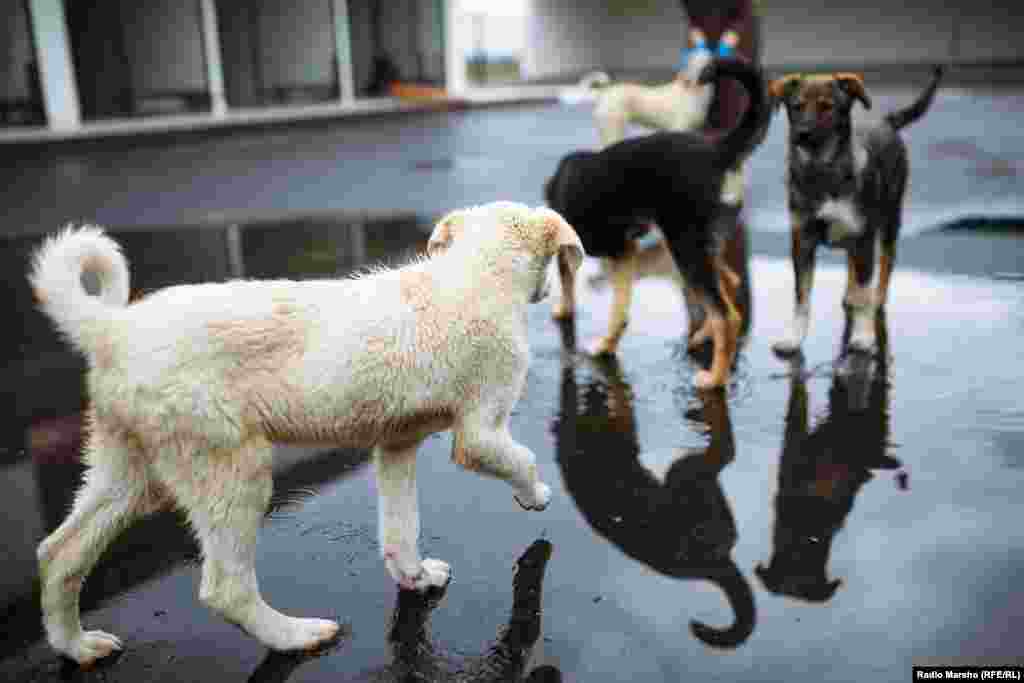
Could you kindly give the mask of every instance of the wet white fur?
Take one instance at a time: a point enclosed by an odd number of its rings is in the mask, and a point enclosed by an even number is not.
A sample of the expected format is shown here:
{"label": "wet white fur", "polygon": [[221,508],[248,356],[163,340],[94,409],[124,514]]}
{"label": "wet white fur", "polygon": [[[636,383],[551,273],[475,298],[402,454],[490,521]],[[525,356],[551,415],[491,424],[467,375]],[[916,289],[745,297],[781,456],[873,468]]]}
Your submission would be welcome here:
{"label": "wet white fur", "polygon": [[862,235],[865,228],[866,222],[863,216],[855,204],[852,198],[826,199],[818,209],[816,216],[826,222],[828,226],[828,240],[833,243],[838,243]]}
{"label": "wet white fur", "polygon": [[[85,455],[88,470],[67,520],[39,545],[43,619],[50,644],[58,651],[86,666],[122,647],[116,636],[82,630],[78,605],[81,584],[109,542],[134,519],[174,505],[186,511],[204,552],[199,599],[273,650],[313,648],[335,636],[339,627],[332,620],[291,618],[271,608],[261,597],[254,569],[255,539],[270,497],[272,441],[373,447],[378,476],[381,549],[389,572],[400,585],[421,590],[448,581],[447,564],[419,557],[415,464],[417,445],[430,433],[452,428],[458,464],[509,481],[521,505],[542,510],[551,491],[538,480],[532,452],[511,438],[507,421],[522,389],[529,360],[524,308],[544,291],[550,258],[561,249],[583,256],[578,236],[554,211],[499,202],[450,214],[434,231],[432,255],[396,269],[378,269],[350,279],[326,281],[240,281],[170,287],[128,304],[128,266],[116,243],[95,227],[67,229],[47,241],[34,256],[30,278],[40,305],[67,339],[87,358],[91,404]],[[98,275],[102,291],[91,297],[82,286],[83,271]]]}

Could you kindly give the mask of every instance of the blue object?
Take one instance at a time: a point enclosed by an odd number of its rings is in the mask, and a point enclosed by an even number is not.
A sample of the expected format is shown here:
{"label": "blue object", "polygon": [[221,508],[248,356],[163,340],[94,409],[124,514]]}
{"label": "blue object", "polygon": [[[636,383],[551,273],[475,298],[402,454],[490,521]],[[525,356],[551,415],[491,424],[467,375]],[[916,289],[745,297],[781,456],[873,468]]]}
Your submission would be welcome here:
{"label": "blue object", "polygon": [[681,71],[685,69],[689,59],[690,51],[688,48],[685,47],[680,50],[679,64],[678,62],[677,70]]}
{"label": "blue object", "polygon": [[724,42],[720,42],[717,48],[717,52],[718,56],[723,57],[730,57],[734,52],[734,48],[726,43]]}
{"label": "blue object", "polygon": [[702,51],[709,51],[704,40],[702,39],[696,42],[694,47],[689,49],[685,47],[681,49],[678,70],[682,71],[686,69],[692,55],[695,53]]}
{"label": "blue object", "polygon": [[662,237],[659,231],[654,229],[649,229],[635,240],[640,252],[658,246],[662,241]]}

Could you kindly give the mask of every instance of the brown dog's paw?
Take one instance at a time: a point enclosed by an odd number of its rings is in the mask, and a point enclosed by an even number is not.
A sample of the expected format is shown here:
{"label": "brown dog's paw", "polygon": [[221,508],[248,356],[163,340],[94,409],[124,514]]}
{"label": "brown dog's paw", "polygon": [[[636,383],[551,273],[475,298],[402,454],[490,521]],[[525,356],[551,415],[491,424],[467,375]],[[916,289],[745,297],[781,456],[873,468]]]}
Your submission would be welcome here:
{"label": "brown dog's paw", "polygon": [[617,351],[617,342],[609,337],[605,336],[594,341],[588,346],[588,350],[591,355],[598,358],[614,356]]}

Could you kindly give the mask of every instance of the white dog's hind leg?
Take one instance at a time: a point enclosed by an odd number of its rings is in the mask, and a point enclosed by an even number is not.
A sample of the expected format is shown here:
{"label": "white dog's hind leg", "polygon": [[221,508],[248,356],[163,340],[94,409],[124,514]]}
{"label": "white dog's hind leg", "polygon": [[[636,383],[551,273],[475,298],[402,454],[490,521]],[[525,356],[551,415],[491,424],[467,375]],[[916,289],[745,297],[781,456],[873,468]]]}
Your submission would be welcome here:
{"label": "white dog's hind leg", "polygon": [[117,636],[99,631],[82,631],[78,601],[84,580],[111,541],[134,520],[157,510],[163,501],[153,490],[139,466],[141,460],[138,451],[118,437],[106,436],[98,429],[89,438],[86,457],[90,464],[83,487],[78,491],[72,511],[64,522],[40,544],[37,552],[41,583],[41,601],[43,621],[49,642],[54,649],[85,667],[123,647]]}
{"label": "white dog's hind leg", "polygon": [[377,473],[380,546],[388,571],[396,582],[403,588],[423,591],[432,586],[440,587],[446,585],[450,576],[449,566],[440,560],[428,559],[421,560],[418,552],[419,520],[416,475],[416,455],[419,442],[401,447],[389,447],[379,446],[373,451]]}
{"label": "white dog's hind leg", "polygon": [[465,418],[455,432],[453,459],[462,467],[504,480],[513,487],[515,499],[526,510],[542,510],[547,507],[551,496],[550,488],[538,479],[534,455],[529,449],[515,441],[508,432],[507,422],[497,426],[489,425],[487,419]]}
{"label": "white dog's hind leg", "polygon": [[173,455],[191,462],[173,461],[171,457],[159,458],[161,475],[179,502],[187,511],[200,542],[204,556],[199,594],[200,600],[227,620],[236,624],[269,648],[280,651],[311,650],[333,639],[339,630],[337,622],[321,619],[289,617],[271,608],[261,596],[254,566],[257,535],[272,492],[271,445],[263,440],[255,440],[232,452],[207,452],[200,449]]}

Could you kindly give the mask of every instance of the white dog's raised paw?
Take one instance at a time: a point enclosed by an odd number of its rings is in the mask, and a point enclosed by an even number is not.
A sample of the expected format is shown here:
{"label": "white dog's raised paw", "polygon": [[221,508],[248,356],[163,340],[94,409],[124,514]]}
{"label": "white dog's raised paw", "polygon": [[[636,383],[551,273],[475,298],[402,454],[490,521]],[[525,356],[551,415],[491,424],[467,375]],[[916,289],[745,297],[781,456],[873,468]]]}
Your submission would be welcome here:
{"label": "white dog's raised paw", "polygon": [[514,499],[524,510],[531,511],[542,511],[547,508],[551,498],[551,488],[542,482],[537,482],[534,486],[534,490],[530,500],[527,500],[525,496],[521,497],[518,493],[514,495]]}
{"label": "white dog's raised paw", "polygon": [[55,648],[63,654],[78,663],[82,668],[90,668],[98,661],[123,649],[123,644],[117,636],[102,631],[96,630],[81,633],[79,637],[70,642],[66,647]]}
{"label": "white dog's raised paw", "polygon": [[311,651],[318,649],[336,638],[340,630],[340,625],[336,621],[314,618],[302,618],[288,617],[286,625],[272,643],[267,643],[272,649],[284,652]]}
{"label": "white dog's raised paw", "polygon": [[447,563],[436,559],[428,558],[421,561],[421,570],[418,576],[414,578],[409,587],[420,592],[424,592],[431,588],[443,588],[449,583],[451,576],[450,567]]}

